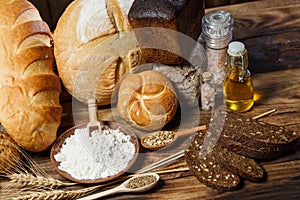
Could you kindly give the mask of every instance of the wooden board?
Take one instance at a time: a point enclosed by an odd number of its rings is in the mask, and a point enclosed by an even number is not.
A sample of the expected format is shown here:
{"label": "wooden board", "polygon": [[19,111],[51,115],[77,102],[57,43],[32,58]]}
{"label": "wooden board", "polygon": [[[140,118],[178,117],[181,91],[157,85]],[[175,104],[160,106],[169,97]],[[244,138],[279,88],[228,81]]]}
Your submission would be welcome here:
{"label": "wooden board", "polygon": [[[300,69],[299,48],[300,18],[299,14],[300,0],[286,0],[282,1],[272,0],[265,0],[230,6],[215,8],[218,9],[223,9],[231,12],[235,19],[235,38],[244,41],[249,51],[250,59],[250,66],[254,68],[258,68],[253,75],[255,90],[258,98],[252,110],[243,115],[251,117],[274,108],[277,109],[277,112],[261,119],[261,121],[287,127],[300,132]],[[110,196],[108,199],[169,199],[218,199],[227,200],[240,199],[255,200],[259,199],[270,200],[286,199],[293,200],[300,199],[300,142],[298,142],[292,151],[277,159],[265,161],[259,161],[264,168],[267,174],[267,179],[259,183],[244,181],[239,190],[228,192],[224,192],[212,189],[198,182],[197,179],[188,172],[174,173],[162,176],[162,180],[157,187],[148,192],[140,194],[127,194]],[[78,110],[75,116],[73,112],[74,104],[75,103],[67,93],[63,93],[61,97],[61,102],[64,108],[60,133],[74,124],[74,115],[76,121],[87,121],[87,108],[83,105],[78,104]],[[31,154],[36,161],[52,176],[59,179],[64,180],[53,168],[50,163],[49,156],[49,150],[38,154]],[[117,112],[109,106],[101,108],[98,113],[99,120],[112,120],[119,119],[114,114]],[[165,154],[151,154],[143,160],[147,164],[166,156]],[[200,117],[191,112],[186,118],[183,125],[187,127]],[[82,188],[83,186],[68,188],[67,190]],[[207,115],[203,114],[201,120],[206,120]],[[6,180],[0,179],[0,186]],[[182,159],[178,162],[184,164],[184,160]],[[111,187],[106,187],[102,189],[107,189]],[[171,129],[172,125],[167,127]],[[142,134],[140,131],[136,134]]]}

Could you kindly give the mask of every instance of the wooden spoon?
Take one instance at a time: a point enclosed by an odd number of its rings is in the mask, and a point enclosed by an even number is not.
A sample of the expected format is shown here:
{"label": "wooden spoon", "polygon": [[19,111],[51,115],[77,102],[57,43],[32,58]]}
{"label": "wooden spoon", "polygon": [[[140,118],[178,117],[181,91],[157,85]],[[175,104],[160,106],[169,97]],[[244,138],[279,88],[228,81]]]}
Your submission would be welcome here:
{"label": "wooden spoon", "polygon": [[186,135],[197,132],[197,131],[204,130],[206,129],[206,125],[201,125],[203,126],[192,127],[194,128],[187,129],[180,131],[176,132],[172,131],[159,131],[151,133],[148,134],[141,138],[141,145],[146,148],[150,150],[156,150],[166,146],[170,145],[175,142],[177,138],[181,136]]}
{"label": "wooden spoon", "polygon": [[98,130],[100,135],[102,132],[102,125],[100,121],[98,121],[97,116],[97,109],[96,100],[94,99],[90,99],[88,100],[88,104],[89,118],[90,120],[87,125],[89,137],[91,137],[91,133],[94,127],[95,129],[95,126]]}
{"label": "wooden spoon", "polygon": [[[143,192],[148,190],[152,188],[156,185],[160,178],[158,174],[154,173],[144,173],[146,174],[142,174],[136,175],[128,179],[120,185],[114,188],[101,192],[84,197],[77,199],[80,200],[91,200],[100,198],[106,196],[118,193],[129,192]],[[142,178],[148,178],[146,177],[151,177],[151,181],[147,181],[143,182],[144,179]]]}

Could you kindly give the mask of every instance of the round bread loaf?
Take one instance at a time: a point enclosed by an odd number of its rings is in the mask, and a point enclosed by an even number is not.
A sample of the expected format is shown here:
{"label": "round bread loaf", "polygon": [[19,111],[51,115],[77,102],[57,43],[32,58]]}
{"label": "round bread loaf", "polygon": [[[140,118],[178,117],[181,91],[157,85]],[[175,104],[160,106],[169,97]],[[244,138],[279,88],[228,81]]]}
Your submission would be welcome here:
{"label": "round bread loaf", "polygon": [[4,133],[0,132],[0,174],[3,174],[7,172],[10,172],[15,165],[19,162],[21,158],[21,154],[16,143],[14,142],[10,136]]}
{"label": "round bread loaf", "polygon": [[177,110],[178,102],[175,91],[171,83],[162,73],[154,71],[149,70],[135,74],[128,75],[121,83],[118,93],[118,99],[117,108],[118,112],[122,118],[130,123],[135,127],[139,129],[148,131],[160,129],[170,121],[174,116]]}
{"label": "round bread loaf", "polygon": [[134,0],[76,0],[69,5],[60,18],[54,33],[54,51],[59,74],[65,87],[70,94],[81,102],[86,103],[88,98],[96,98],[98,105],[107,105],[112,103],[111,96],[115,88],[116,84],[123,75],[139,64],[141,53],[134,33],[130,31],[131,27],[127,19],[128,12]]}

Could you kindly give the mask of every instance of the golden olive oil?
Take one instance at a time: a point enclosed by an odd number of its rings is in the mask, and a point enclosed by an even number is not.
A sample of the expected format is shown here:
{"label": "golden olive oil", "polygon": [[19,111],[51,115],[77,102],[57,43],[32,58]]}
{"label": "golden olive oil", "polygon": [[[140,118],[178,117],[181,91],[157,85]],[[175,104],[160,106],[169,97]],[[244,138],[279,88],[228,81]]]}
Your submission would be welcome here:
{"label": "golden olive oil", "polygon": [[249,110],[253,106],[254,102],[254,89],[252,80],[250,72],[248,69],[248,55],[247,51],[242,43],[238,42],[232,42],[229,46],[227,57],[227,67],[228,73],[224,81],[224,86],[223,90],[225,99],[225,104],[228,109],[235,112],[245,112]]}
{"label": "golden olive oil", "polygon": [[253,95],[254,91],[252,82],[251,77],[245,79],[243,83],[240,82],[230,78],[231,77],[227,77],[224,82],[224,93],[226,97],[225,100],[225,104],[228,109],[232,111],[239,112],[245,112],[249,110],[253,106],[254,102]]}

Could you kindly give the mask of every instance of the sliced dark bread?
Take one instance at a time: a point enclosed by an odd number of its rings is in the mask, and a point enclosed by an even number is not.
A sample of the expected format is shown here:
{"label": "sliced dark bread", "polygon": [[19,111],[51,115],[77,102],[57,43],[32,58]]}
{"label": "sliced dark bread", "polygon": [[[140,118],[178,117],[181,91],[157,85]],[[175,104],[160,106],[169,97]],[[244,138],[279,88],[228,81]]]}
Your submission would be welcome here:
{"label": "sliced dark bread", "polygon": [[246,118],[238,114],[228,112],[226,117],[222,136],[239,142],[244,145],[260,150],[264,151],[268,150],[269,151],[279,151],[287,149],[290,145],[295,144],[297,139],[299,139],[300,135],[294,131],[286,129],[283,127],[265,123],[257,120],[253,120],[250,118]]}
{"label": "sliced dark bread", "polygon": [[228,150],[228,149],[220,147],[221,146],[216,145],[213,150],[212,153],[218,163],[226,169],[231,172],[235,173],[239,175],[243,178],[253,181],[261,181],[264,176],[264,171],[263,169],[255,160],[241,155]]}
{"label": "sliced dark bread", "polygon": [[265,123],[250,119],[243,116],[239,114],[228,112],[226,112],[221,114],[217,114],[218,117],[213,118],[210,123],[210,126],[214,126],[218,128],[221,133],[220,135],[219,142],[222,142],[230,140],[235,141],[239,143],[244,146],[259,150],[265,152],[283,151],[291,147],[300,137],[300,133],[290,130],[286,129],[283,127]]}
{"label": "sliced dark bread", "polygon": [[264,175],[264,171],[262,167],[253,159],[236,153],[228,150],[228,149],[221,146],[214,141],[214,134],[209,134],[209,132],[202,131],[201,134],[202,138],[196,135],[194,139],[200,148],[200,152],[199,156],[206,156],[206,154],[210,154],[217,162],[221,166],[228,171],[233,172],[231,173],[237,174],[246,179],[253,181],[258,181],[262,179]]}
{"label": "sliced dark bread", "polygon": [[205,157],[199,156],[202,142],[203,144],[204,135],[205,135],[202,131],[195,134],[194,139],[186,150],[185,155],[187,165],[196,178],[202,183],[208,186],[216,189],[225,190],[231,190],[235,189],[238,185],[240,181],[239,176],[225,169],[220,165],[218,163],[215,158],[212,154],[207,154]]}
{"label": "sliced dark bread", "polygon": [[285,152],[283,151],[274,151],[267,149],[260,149],[252,148],[241,144],[241,143],[223,138],[218,141],[222,140],[222,142],[219,142],[218,145],[222,146],[222,147],[241,155],[246,156],[251,158],[260,159],[270,159],[275,158],[283,154]]}

